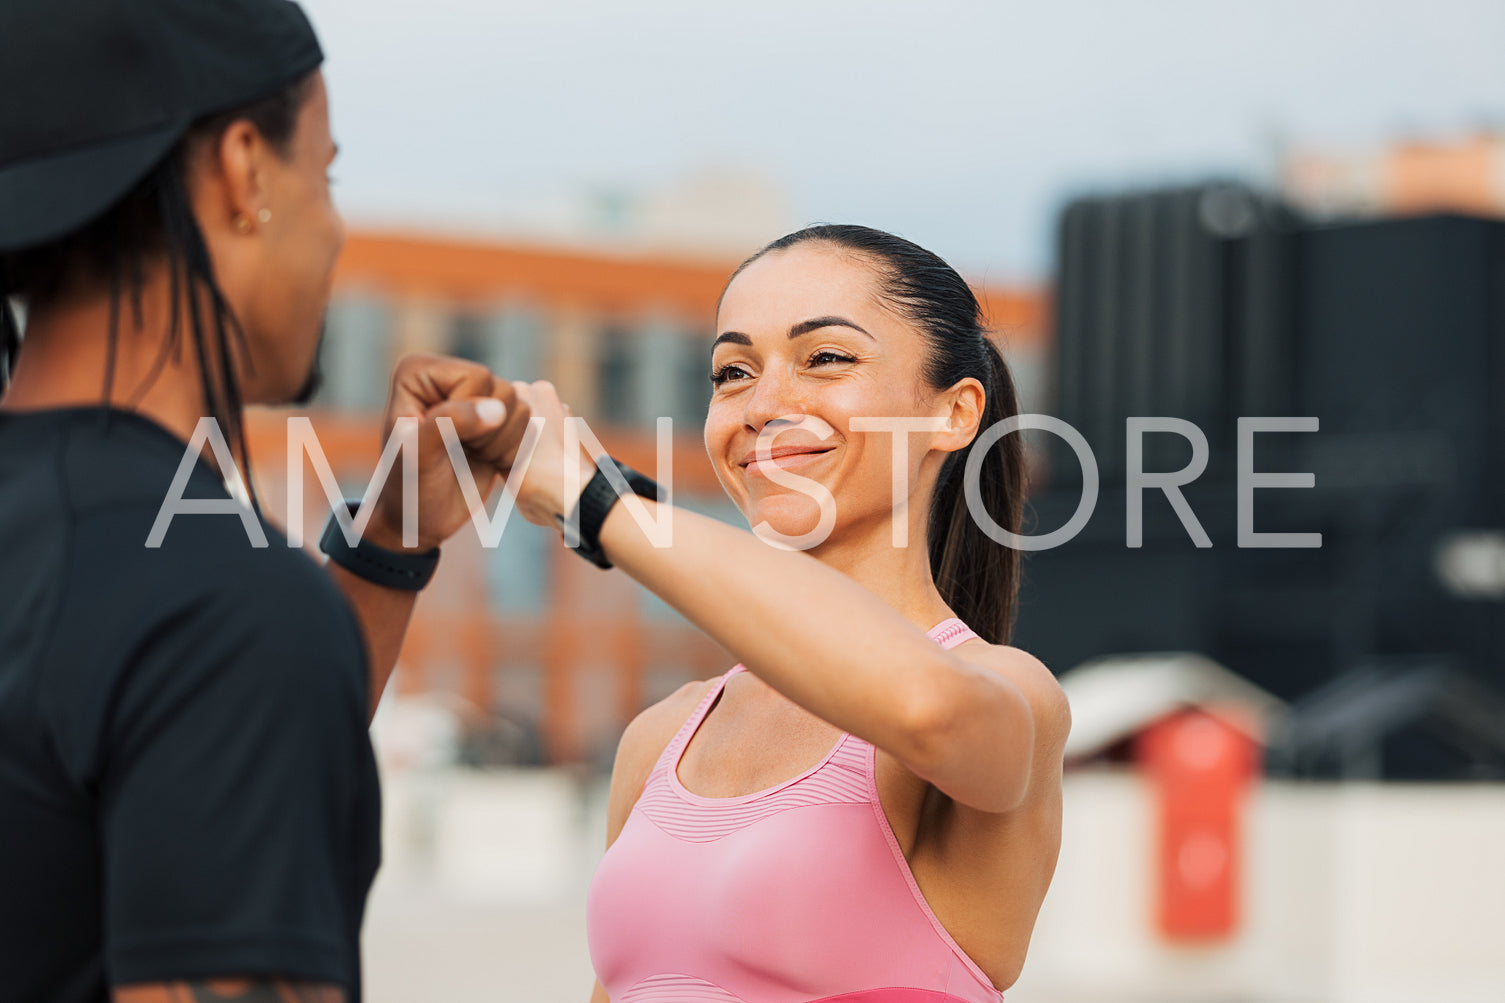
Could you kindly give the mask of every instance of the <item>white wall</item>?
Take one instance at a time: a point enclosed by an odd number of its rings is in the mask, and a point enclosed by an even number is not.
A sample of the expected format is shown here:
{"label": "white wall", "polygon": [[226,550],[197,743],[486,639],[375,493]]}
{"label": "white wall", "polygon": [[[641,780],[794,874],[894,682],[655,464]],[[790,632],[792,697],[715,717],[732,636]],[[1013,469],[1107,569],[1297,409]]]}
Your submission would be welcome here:
{"label": "white wall", "polygon": [[1131,772],[1081,772],[1067,777],[1063,842],[1056,878],[1041,913],[1023,976],[1008,996],[1012,1003],[1079,1000],[1172,1001],[1262,1000],[1277,1003],[1487,1003],[1505,1002],[1505,790],[1498,785],[1304,784],[1266,782],[1252,792],[1244,816],[1243,924],[1226,944],[1189,947],[1163,943],[1153,929],[1153,794],[1142,778]]}

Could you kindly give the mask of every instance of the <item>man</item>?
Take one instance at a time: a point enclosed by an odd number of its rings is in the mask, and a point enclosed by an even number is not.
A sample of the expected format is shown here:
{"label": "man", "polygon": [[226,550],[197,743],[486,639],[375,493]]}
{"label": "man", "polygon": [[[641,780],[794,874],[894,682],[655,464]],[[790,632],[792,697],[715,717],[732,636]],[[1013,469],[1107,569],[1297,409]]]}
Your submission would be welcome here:
{"label": "man", "polygon": [[[318,42],[299,8],[285,0],[5,0],[0,14],[0,202],[0,636],[0,1000],[359,1000],[358,936],[366,893],[378,863],[379,792],[366,728],[440,544],[468,518],[463,491],[440,440],[439,418],[452,419],[482,498],[527,426],[527,407],[482,367],[452,359],[406,358],[395,374],[383,432],[405,417],[418,420],[418,545],[403,547],[400,476],[384,484],[362,541],[326,534],[327,572],[254,516],[271,546],[254,547],[228,489],[243,484],[242,404],[291,402],[307,395],[343,225],[330,200],[326,170],[334,157]],[[231,445],[193,461],[182,495],[230,506],[228,514],[177,515],[156,547],[147,543],[196,428],[209,415]],[[4,302],[11,297],[26,309],[25,337]]]}

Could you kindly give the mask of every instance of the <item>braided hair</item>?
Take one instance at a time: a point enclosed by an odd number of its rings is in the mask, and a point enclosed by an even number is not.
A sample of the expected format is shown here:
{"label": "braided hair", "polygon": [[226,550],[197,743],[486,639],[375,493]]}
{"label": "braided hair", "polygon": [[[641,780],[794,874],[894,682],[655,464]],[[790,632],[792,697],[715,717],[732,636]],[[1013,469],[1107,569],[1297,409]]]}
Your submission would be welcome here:
{"label": "braided hair", "polygon": [[200,390],[207,411],[225,431],[246,473],[245,481],[256,505],[243,419],[243,398],[231,359],[232,344],[247,358],[244,331],[219,286],[209,251],[192,209],[186,175],[190,153],[206,142],[215,142],[234,121],[248,120],[280,155],[289,153],[299,111],[312,91],[312,74],[266,98],[201,119],[128,193],[92,222],[50,243],[0,255],[0,393],[8,386],[24,341],[11,301],[18,300],[30,310],[63,297],[75,282],[104,282],[110,291],[110,315],[101,402],[106,418],[114,395],[115,362],[121,310],[129,307],[135,326],[142,326],[142,294],[148,267],[164,266],[169,280],[170,316],[167,332],[147,377],[131,394],[130,405],[138,404],[170,359],[181,361],[185,331],[197,359]]}

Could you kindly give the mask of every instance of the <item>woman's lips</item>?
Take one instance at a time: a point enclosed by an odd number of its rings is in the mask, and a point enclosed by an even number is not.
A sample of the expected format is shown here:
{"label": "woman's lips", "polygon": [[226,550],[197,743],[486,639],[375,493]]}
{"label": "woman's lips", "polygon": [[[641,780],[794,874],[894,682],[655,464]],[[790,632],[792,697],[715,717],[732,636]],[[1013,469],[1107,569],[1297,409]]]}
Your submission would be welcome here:
{"label": "woman's lips", "polygon": [[743,463],[743,469],[750,475],[765,475],[768,465],[774,465],[781,469],[797,468],[808,465],[827,453],[834,447],[806,449],[775,449],[768,460],[760,461],[756,456]]}

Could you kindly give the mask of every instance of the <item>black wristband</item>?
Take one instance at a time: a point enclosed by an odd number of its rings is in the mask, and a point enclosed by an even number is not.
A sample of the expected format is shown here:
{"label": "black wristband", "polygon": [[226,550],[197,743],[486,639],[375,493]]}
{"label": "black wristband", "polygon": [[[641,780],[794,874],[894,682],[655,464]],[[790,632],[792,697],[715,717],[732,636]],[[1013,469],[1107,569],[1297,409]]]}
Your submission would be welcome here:
{"label": "black wristband", "polygon": [[[347,541],[336,515],[332,514],[319,543],[319,548],[331,561],[360,578],[388,588],[415,592],[424,588],[432,578],[439,560],[440,551],[438,547],[416,554],[393,551],[361,539],[352,547]],[[353,517],[359,508],[360,502],[347,499],[343,503]]]}
{"label": "black wristband", "polygon": [[579,496],[574,513],[569,520],[560,520],[562,525],[573,525],[578,529],[579,539],[575,549],[578,554],[604,570],[612,567],[600,544],[599,535],[605,519],[620,497],[604,469],[607,464],[620,474],[635,495],[663,502],[668,500],[667,491],[653,480],[611,457],[603,457],[598,460],[594,474]]}

